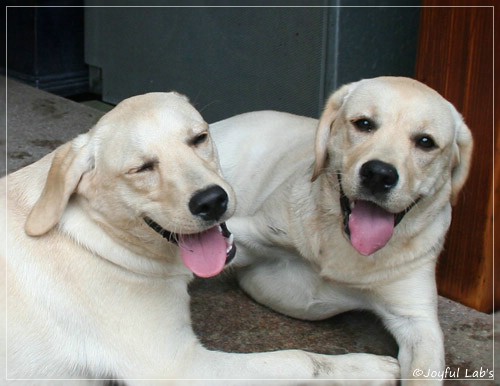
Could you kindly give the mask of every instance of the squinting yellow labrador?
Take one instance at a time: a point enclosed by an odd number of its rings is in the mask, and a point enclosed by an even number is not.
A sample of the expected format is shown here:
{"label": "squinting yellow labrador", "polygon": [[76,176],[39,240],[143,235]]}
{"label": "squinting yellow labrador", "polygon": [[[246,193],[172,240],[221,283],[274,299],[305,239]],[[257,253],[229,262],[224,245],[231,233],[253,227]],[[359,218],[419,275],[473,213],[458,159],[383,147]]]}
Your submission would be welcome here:
{"label": "squinting yellow labrador", "polygon": [[[0,341],[1,369],[7,368],[8,379],[25,379],[12,383],[39,385],[45,379],[124,378],[126,385],[162,383],[175,384],[165,379],[344,378],[395,379],[400,369],[392,358],[361,354],[328,356],[296,351],[249,354],[231,354],[206,350],[200,345],[191,328],[187,285],[194,273],[203,277],[217,275],[235,252],[232,239],[224,223],[235,211],[234,192],[221,177],[217,154],[204,120],[183,96],[173,93],[152,93],[127,99],[102,118],[95,127],[37,162],[2,179],[2,187],[7,182],[7,196],[2,189],[1,208],[2,245],[0,250],[8,252],[0,260],[2,275],[7,281],[7,299],[1,298],[0,328],[7,331],[7,341]],[[258,381],[234,382],[238,384],[262,384]]]}
{"label": "squinting yellow labrador", "polygon": [[434,273],[436,260],[441,250],[451,219],[451,205],[467,178],[472,150],[471,134],[456,109],[432,89],[414,80],[406,78],[383,77],[356,82],[342,87],[330,97],[319,123],[313,119],[271,111],[243,114],[212,125],[211,131],[220,153],[223,174],[235,190],[238,203],[235,215],[228,223],[234,233],[239,252],[235,260],[241,286],[256,300],[278,311],[297,318],[316,320],[354,309],[370,309],[380,316],[399,344],[399,361],[403,378],[410,379],[419,374],[426,376],[444,368],[443,339],[437,316],[437,297]]}

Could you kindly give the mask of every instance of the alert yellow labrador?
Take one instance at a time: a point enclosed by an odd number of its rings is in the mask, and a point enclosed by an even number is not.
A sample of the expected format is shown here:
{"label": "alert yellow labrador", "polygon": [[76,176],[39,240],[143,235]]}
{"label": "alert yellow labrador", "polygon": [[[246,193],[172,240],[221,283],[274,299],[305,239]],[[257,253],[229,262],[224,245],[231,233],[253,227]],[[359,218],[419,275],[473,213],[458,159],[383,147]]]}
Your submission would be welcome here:
{"label": "alert yellow labrador", "polygon": [[[234,192],[221,176],[217,154],[206,123],[185,97],[175,93],[152,93],[127,99],[102,118],[95,127],[38,161],[2,179],[2,185],[7,184],[7,193],[2,190],[0,203],[2,238],[0,268],[6,281],[7,298],[1,297],[0,329],[7,332],[6,341],[0,342],[1,368],[8,371],[4,376],[15,384],[54,384],[53,379],[67,379],[60,384],[67,384],[73,379],[89,379],[86,384],[95,384],[106,378],[124,379],[126,385],[175,384],[175,379],[248,379],[248,382],[226,381],[222,384],[262,384],[254,378],[363,378],[394,379],[400,368],[391,358],[367,355],[328,356],[296,351],[248,354],[234,354],[205,350],[198,341],[191,328],[187,286],[193,274],[204,277],[216,275],[235,254],[232,238],[224,223],[235,211]],[[196,383],[181,381],[181,385]]]}
{"label": "alert yellow labrador", "polygon": [[370,309],[380,316],[399,344],[399,361],[403,379],[411,379],[418,375],[436,374],[444,368],[443,336],[438,322],[435,265],[451,220],[451,206],[467,178],[473,145],[470,131],[455,108],[435,91],[411,78],[381,77],[344,85],[330,97],[320,120],[271,111],[247,113],[211,125],[212,134],[220,151],[223,174],[235,190],[238,203],[235,215],[228,223],[233,231],[239,253],[234,261],[242,288],[258,301],[280,312],[298,318],[316,320],[354,309]]}

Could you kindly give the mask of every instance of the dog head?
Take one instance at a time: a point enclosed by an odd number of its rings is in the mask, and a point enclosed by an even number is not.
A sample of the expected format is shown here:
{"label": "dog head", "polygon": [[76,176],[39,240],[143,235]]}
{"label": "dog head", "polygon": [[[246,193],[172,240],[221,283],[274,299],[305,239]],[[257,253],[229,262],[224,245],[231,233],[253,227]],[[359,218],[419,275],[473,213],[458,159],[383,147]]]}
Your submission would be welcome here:
{"label": "dog head", "polygon": [[394,227],[420,200],[434,196],[438,193],[446,195],[446,201],[456,202],[457,196],[466,181],[469,169],[473,144],[471,134],[460,115],[453,106],[436,92],[423,84],[409,78],[382,77],[361,81],[343,86],[329,98],[319,124],[316,140],[316,159],[313,181],[324,171],[332,178],[338,179],[344,218],[344,228],[358,252],[368,255],[385,246],[391,237]]}
{"label": "dog head", "polygon": [[162,236],[170,242],[178,244],[186,265],[201,276],[211,276],[221,270],[228,254],[234,255],[228,231],[222,223],[234,213],[235,199],[231,187],[222,179],[216,149],[211,139],[207,124],[184,96],[174,93],[151,93],[126,99],[102,118],[93,129],[56,150],[43,192],[31,212],[25,224],[27,235],[40,236],[52,229],[59,221],[72,195],[96,222],[111,232],[124,232],[131,238],[146,239],[155,231],[155,237]]}

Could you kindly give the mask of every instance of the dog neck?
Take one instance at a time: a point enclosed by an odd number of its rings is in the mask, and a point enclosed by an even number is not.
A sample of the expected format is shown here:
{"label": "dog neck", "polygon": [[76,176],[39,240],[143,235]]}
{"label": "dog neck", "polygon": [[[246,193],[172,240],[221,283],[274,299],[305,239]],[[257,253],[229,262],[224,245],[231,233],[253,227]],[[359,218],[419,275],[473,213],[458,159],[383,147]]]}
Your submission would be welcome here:
{"label": "dog neck", "polygon": [[322,234],[330,234],[337,231],[339,219],[340,211],[334,203],[338,202],[338,195],[337,188],[327,176],[323,173],[313,182],[311,182],[312,166],[305,171],[301,178],[290,180],[288,199],[288,216],[290,227],[288,230],[289,238],[301,255],[312,261],[317,259],[323,246]]}
{"label": "dog neck", "polygon": [[182,276],[191,277],[189,270],[183,266],[178,255],[178,247],[163,240],[156,240],[152,242],[142,239],[138,236],[116,228],[102,221],[99,221],[80,205],[77,199],[72,199],[68,205],[61,219],[59,227],[62,232],[67,234],[77,243],[84,246],[98,256],[131,272],[142,275],[156,277],[167,277]]}

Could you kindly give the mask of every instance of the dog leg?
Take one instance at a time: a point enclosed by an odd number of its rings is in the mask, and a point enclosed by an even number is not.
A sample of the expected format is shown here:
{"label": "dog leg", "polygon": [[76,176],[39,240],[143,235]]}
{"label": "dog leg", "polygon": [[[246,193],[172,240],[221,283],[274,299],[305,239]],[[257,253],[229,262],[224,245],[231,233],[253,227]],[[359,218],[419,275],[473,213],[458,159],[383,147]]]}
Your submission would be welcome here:
{"label": "dog leg", "polygon": [[419,269],[399,281],[380,288],[374,298],[374,309],[381,317],[387,327],[395,338],[399,346],[399,361],[404,385],[429,384],[429,380],[434,380],[433,384],[441,384],[444,366],[444,349],[443,336],[437,314],[437,294],[433,267],[428,266]]}
{"label": "dog leg", "polygon": [[[190,363],[183,376],[192,379],[236,379],[289,379],[288,384],[303,384],[299,379],[331,379],[335,380],[352,379],[370,379],[369,384],[394,384],[399,372],[399,366],[394,358],[377,356],[368,354],[350,354],[334,356],[315,354],[297,350],[290,350],[265,353],[237,354],[205,350],[200,347],[193,359]],[[345,384],[339,381],[334,384]],[[261,384],[255,382],[249,384]]]}
{"label": "dog leg", "polygon": [[[393,315],[383,318],[386,325],[393,335],[398,343],[399,347],[399,352],[398,359],[400,363],[403,381],[403,385],[440,384],[444,373],[444,357],[443,336],[437,319],[430,317],[412,317],[401,312],[401,315]],[[432,379],[435,382],[428,382]]]}

